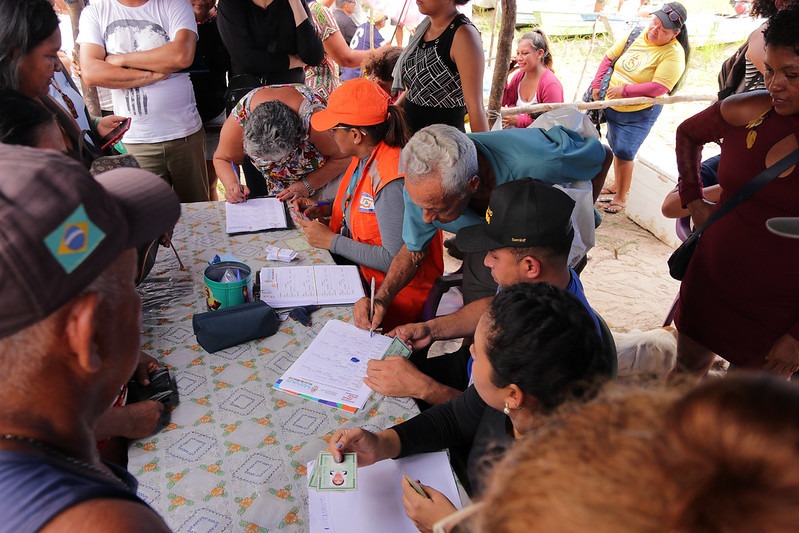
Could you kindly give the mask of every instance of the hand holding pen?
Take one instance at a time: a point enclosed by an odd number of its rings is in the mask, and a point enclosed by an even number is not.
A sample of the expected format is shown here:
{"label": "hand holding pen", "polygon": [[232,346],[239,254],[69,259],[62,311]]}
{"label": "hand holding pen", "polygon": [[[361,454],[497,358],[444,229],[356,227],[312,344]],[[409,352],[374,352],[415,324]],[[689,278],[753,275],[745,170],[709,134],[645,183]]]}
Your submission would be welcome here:
{"label": "hand holding pen", "polygon": [[300,198],[291,202],[292,207],[296,210],[297,214],[306,219],[327,219],[332,213],[332,205],[330,201],[316,201],[304,198]]}

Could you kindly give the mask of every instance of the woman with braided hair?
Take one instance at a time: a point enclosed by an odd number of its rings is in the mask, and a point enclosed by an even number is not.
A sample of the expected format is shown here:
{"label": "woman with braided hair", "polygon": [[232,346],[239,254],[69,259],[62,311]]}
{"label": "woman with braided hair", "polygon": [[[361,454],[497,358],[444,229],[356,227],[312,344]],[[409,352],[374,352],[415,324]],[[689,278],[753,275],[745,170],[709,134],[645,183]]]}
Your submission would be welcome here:
{"label": "woman with braided hair", "polygon": [[[384,431],[373,433],[361,428],[337,430],[327,448],[339,461],[342,453],[357,452],[359,466],[366,466],[381,460],[456,447],[470,447],[466,469],[473,494],[479,494],[487,467],[494,462],[519,438],[533,429],[540,419],[568,399],[587,395],[604,374],[601,344],[594,322],[583,304],[573,295],[546,283],[522,283],[510,287],[498,293],[478,324],[471,350],[474,360],[472,375],[474,383],[462,395],[451,401],[434,407],[407,421]],[[427,499],[416,493],[407,481],[403,480],[403,502],[409,516],[422,531],[430,530],[432,524],[456,510],[450,501],[434,488],[423,486]]]}

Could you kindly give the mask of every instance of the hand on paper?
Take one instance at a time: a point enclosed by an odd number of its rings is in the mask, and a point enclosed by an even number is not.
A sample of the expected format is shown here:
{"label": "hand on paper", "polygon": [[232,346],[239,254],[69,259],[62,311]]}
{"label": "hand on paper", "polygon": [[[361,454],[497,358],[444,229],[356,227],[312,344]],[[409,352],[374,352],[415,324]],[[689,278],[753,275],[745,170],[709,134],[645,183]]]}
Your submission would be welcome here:
{"label": "hand on paper", "polygon": [[329,250],[332,244],[333,238],[335,234],[327,225],[315,220],[305,220],[299,217],[296,221],[303,229],[306,239],[311,246],[322,249]]}
{"label": "hand on paper", "polygon": [[432,335],[432,331],[425,321],[418,323],[412,323],[399,326],[385,334],[390,337],[396,337],[403,341],[406,345],[410,346],[415,352],[431,345],[434,340]]}
{"label": "hand on paper", "polygon": [[370,303],[370,298],[364,297],[357,301],[354,305],[353,310],[353,314],[356,326],[362,329],[378,329],[384,317],[386,307],[384,303],[381,299],[376,298],[374,302],[374,311],[371,322],[369,319]]}
{"label": "hand on paper", "polygon": [[139,361],[134,374],[134,378],[141,384],[147,387],[150,383],[149,375],[157,370],[160,366],[159,362],[154,358],[142,351],[140,351],[139,357]]}
{"label": "hand on paper", "polygon": [[238,203],[246,201],[247,197],[249,196],[250,192],[249,188],[245,185],[237,183],[229,187],[225,184],[225,198],[227,202],[232,203]]}
{"label": "hand on paper", "polygon": [[770,351],[765,358],[764,370],[777,374],[784,375],[791,375],[799,370],[799,340],[795,339],[790,335],[786,334],[776,340]]}
{"label": "hand on paper", "polygon": [[453,505],[449,499],[440,492],[426,485],[422,485],[423,490],[427,494],[429,498],[425,498],[417,493],[404,477],[401,481],[403,494],[403,505],[408,516],[422,533],[431,533],[433,529],[433,525],[440,520],[457,511],[457,508]]}
{"label": "hand on paper", "polygon": [[372,432],[359,428],[353,428],[349,429],[339,429],[333,435],[327,446],[327,451],[332,454],[336,462],[341,462],[343,453],[347,453],[354,452],[359,454],[358,466],[367,466],[377,462],[375,451],[377,447],[377,436]]}
{"label": "hand on paper", "polygon": [[385,396],[422,398],[422,394],[426,388],[427,376],[417,369],[415,365],[403,357],[397,356],[390,356],[383,360],[370,360],[367,365],[367,377],[362,380],[371,389]]}

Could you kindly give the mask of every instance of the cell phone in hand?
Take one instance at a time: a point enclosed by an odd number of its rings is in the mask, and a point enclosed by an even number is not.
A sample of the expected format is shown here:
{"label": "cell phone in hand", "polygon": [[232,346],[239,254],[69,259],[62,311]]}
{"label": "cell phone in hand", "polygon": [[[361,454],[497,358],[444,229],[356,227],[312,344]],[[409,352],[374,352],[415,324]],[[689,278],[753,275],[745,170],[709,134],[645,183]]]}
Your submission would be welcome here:
{"label": "cell phone in hand", "polygon": [[120,141],[125,132],[130,128],[132,118],[128,117],[106,135],[100,139],[101,149],[104,150]]}

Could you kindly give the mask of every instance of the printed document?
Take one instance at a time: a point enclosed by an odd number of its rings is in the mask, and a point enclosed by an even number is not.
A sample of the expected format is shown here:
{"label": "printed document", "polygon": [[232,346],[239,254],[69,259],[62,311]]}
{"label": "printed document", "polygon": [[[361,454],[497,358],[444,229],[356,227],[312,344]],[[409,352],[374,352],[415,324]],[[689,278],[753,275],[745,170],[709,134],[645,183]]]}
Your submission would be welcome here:
{"label": "printed document", "polygon": [[366,375],[367,362],[372,359],[382,359],[387,355],[400,355],[406,357],[410,355],[410,350],[400,340],[380,335],[370,336],[369,332],[338,320],[333,320],[326,323],[315,339],[305,351],[273,386],[276,389],[351,412],[363,408],[372,391],[361,381]]}
{"label": "printed document", "polygon": [[285,205],[276,198],[253,198],[244,202],[233,204],[226,201],[226,230],[228,234],[252,232],[274,229],[287,229],[288,225]]}
{"label": "printed document", "polygon": [[[384,460],[369,466],[357,469],[357,489],[348,491],[320,491],[314,488],[308,488],[309,528],[311,533],[419,533],[412,521],[407,516],[402,503],[401,477],[404,472],[411,478],[442,492],[457,508],[461,508],[461,502],[446,452],[442,451],[411,456],[395,460]],[[314,461],[308,463],[308,472],[313,472]]]}
{"label": "printed document", "polygon": [[261,299],[274,308],[294,307],[304,305],[336,305],[353,304],[365,295],[357,267],[353,265],[317,265],[319,266],[268,267],[262,268],[260,275]]}

